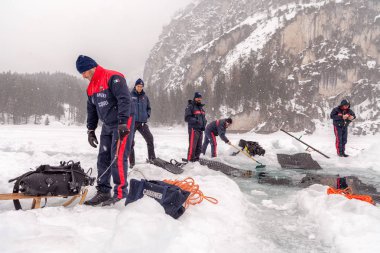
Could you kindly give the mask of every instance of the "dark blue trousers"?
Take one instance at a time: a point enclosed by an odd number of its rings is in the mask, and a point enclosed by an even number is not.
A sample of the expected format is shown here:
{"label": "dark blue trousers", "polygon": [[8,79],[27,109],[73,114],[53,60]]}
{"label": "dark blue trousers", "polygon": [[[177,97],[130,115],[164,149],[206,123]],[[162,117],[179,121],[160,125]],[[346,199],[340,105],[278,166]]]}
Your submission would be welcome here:
{"label": "dark blue trousers", "polygon": [[217,143],[216,138],[214,133],[210,131],[210,132],[206,130],[205,135],[205,136],[202,148],[202,153],[205,154],[207,150],[208,145],[210,144],[211,146],[211,151],[212,157],[217,157]]}
{"label": "dark blue trousers", "polygon": [[[128,160],[134,135],[134,117],[130,115],[127,125],[130,130],[130,134],[125,137],[124,139],[119,141],[117,125],[111,126],[103,125],[100,138],[99,150],[97,166],[98,170],[98,178],[102,175],[96,188],[102,192],[110,192],[112,188],[110,183],[111,175],[112,175],[114,186],[114,195],[121,199],[122,198],[126,198],[127,194],[127,182]],[[110,169],[107,171],[105,170],[111,165]]]}
{"label": "dark blue trousers", "polygon": [[187,157],[188,161],[198,161],[201,153],[202,143],[203,135],[203,131],[199,130],[189,129],[189,144],[188,155]]}
{"label": "dark blue trousers", "polygon": [[[154,141],[152,133],[151,133],[147,123],[139,122],[135,122],[134,135],[136,134],[136,131],[139,131],[142,136],[146,142],[147,143],[148,155],[148,159],[151,160],[156,158],[154,148]],[[130,154],[129,158],[130,160],[130,164],[134,165],[135,163],[135,154],[134,149],[135,141],[133,140]]]}
{"label": "dark blue trousers", "polygon": [[346,126],[341,127],[337,126],[334,126],[334,131],[336,138],[336,146],[337,154],[340,155],[344,154],[345,152],[345,146],[347,142],[347,136],[348,130]]}

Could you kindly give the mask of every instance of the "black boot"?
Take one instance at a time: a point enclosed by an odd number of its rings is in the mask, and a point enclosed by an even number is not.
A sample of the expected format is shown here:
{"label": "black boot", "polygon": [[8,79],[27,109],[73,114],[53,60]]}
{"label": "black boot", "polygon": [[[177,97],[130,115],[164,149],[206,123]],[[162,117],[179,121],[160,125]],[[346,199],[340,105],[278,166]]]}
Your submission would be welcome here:
{"label": "black boot", "polygon": [[111,194],[109,193],[110,192],[106,193],[99,191],[97,191],[96,195],[92,198],[89,200],[84,202],[85,205],[95,206],[100,204],[105,201],[109,200],[111,198]]}
{"label": "black boot", "polygon": [[157,158],[152,158],[150,159],[146,159],[146,162],[150,164],[154,164],[154,160]]}
{"label": "black boot", "polygon": [[114,197],[110,198],[102,203],[102,206],[110,206],[115,204],[119,201],[122,199],[120,199],[115,196],[112,196]]}
{"label": "black boot", "polygon": [[341,155],[344,157],[348,157],[350,156],[344,153]]}

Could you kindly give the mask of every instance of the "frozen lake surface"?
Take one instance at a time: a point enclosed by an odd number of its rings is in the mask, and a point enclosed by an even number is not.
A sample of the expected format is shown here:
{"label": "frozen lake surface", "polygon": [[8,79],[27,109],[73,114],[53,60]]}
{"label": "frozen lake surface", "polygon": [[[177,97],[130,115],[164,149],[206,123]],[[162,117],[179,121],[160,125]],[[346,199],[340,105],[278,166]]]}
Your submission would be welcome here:
{"label": "frozen lake surface", "polygon": [[[183,175],[174,175],[145,162],[147,154],[145,143],[137,132],[136,141],[136,169],[149,179],[181,179],[190,176],[194,178],[205,194],[217,198],[220,203],[216,205],[206,202],[190,207],[180,219],[175,220],[165,214],[162,207],[152,199],[144,198],[126,207],[121,203],[107,208],[79,206],[68,208],[56,207],[65,200],[49,200],[48,207],[38,210],[14,211],[12,201],[0,201],[0,252],[35,252],[45,250],[54,252],[250,252],[380,252],[380,208],[366,203],[337,196],[327,196],[325,186],[315,185],[305,189],[258,184],[256,179],[246,179],[230,178],[196,163],[185,166]],[[85,127],[45,126],[0,126],[0,193],[11,192],[13,187],[9,180],[41,164],[57,164],[61,161],[68,160],[80,161],[83,168],[96,167],[97,150],[88,145]],[[332,159],[327,159],[316,153],[310,153],[324,169],[321,173],[359,176],[364,182],[373,184],[380,190],[380,160],[379,135],[359,137],[350,135],[347,147],[350,158],[340,158],[335,155],[335,138],[331,128],[320,126],[317,132],[301,138],[329,155]],[[266,156],[256,158],[267,165],[267,170],[275,173],[281,170],[276,158],[277,153],[292,154],[305,151],[305,146],[284,134],[280,132],[269,135],[247,134],[226,134],[236,145],[240,139],[258,141],[266,151]],[[186,128],[153,128],[157,156],[167,160],[174,158],[178,160],[186,156],[188,136]],[[230,156],[233,150],[219,140],[219,160],[243,169],[254,169],[255,164],[242,155]],[[133,170],[129,178],[142,178],[141,174]],[[90,197],[95,191],[94,186],[90,191]],[[23,201],[24,206],[29,206],[29,202]]]}

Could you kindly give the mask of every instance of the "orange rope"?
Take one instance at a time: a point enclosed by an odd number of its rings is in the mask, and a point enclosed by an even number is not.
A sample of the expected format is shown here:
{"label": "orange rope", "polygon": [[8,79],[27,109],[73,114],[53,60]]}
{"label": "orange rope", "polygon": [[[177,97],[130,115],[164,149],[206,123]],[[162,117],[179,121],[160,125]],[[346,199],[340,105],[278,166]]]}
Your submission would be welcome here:
{"label": "orange rope", "polygon": [[367,202],[373,205],[375,205],[375,203],[370,195],[356,195],[352,194],[352,189],[349,187],[348,187],[344,189],[337,189],[330,187],[327,189],[327,193],[328,195],[333,194],[339,194],[344,196],[349,199],[355,199]]}
{"label": "orange rope", "polygon": [[190,192],[190,194],[185,203],[184,207],[186,208],[190,205],[193,205],[200,204],[203,200],[204,199],[212,203],[213,204],[218,204],[218,200],[212,197],[206,196],[204,195],[202,191],[199,190],[199,185],[195,184],[194,178],[188,177],[183,180],[167,180],[169,179],[162,180],[166,183],[174,185],[179,187],[183,190]]}

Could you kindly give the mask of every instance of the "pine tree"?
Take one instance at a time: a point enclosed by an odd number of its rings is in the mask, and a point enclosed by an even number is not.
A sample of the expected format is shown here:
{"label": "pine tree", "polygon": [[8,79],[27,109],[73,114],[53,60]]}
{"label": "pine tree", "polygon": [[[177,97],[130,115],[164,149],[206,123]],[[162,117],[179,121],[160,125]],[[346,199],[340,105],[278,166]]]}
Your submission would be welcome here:
{"label": "pine tree", "polygon": [[45,119],[44,125],[46,125],[46,126],[50,124],[49,118],[48,115]]}

